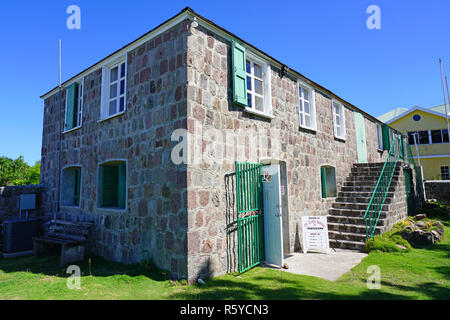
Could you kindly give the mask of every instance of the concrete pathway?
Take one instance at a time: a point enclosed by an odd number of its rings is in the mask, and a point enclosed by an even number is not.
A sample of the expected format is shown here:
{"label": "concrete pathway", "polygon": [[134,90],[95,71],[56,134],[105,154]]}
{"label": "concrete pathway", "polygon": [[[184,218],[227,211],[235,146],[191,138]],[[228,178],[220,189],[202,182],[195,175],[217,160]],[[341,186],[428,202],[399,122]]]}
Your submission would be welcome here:
{"label": "concrete pathway", "polygon": [[265,267],[273,268],[296,274],[319,277],[327,280],[334,281],[350,270],[355,266],[359,264],[362,259],[367,256],[367,254],[351,250],[335,249],[330,249],[330,254],[320,253],[313,253],[309,252],[305,254],[296,252],[285,256],[283,261],[288,265],[289,269],[280,268],[266,264],[262,265]]}

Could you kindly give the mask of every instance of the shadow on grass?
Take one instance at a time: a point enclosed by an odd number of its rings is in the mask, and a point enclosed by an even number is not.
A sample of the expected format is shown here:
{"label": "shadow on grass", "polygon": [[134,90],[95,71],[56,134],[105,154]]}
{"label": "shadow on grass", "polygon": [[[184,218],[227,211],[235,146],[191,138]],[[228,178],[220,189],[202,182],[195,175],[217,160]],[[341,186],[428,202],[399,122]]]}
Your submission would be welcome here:
{"label": "shadow on grass", "polygon": [[[231,280],[225,279],[212,279],[205,287],[195,286],[195,290],[181,292],[177,292],[169,296],[171,299],[212,300],[221,300],[225,299],[248,300],[254,299],[269,300],[401,300],[410,299],[412,298],[404,295],[388,293],[380,290],[376,290],[362,289],[362,292],[346,293],[344,288],[339,292],[333,292],[332,288],[325,286],[321,286],[317,287],[315,277],[299,278],[299,280],[280,279],[279,283],[282,287],[272,288],[267,284],[274,281],[274,278],[267,276],[258,276],[251,279],[252,283],[246,280],[242,281],[235,279]],[[320,292],[321,288],[324,292]]]}
{"label": "shadow on grass", "polygon": [[[107,277],[118,275],[126,275],[134,277],[139,276],[144,276],[156,281],[163,281],[170,280],[170,273],[158,268],[150,262],[146,263],[127,265],[115,262],[108,261],[98,256],[93,256],[81,262],[73,263],[73,265],[78,265],[81,270],[82,276]],[[29,272],[37,274],[42,274],[52,276],[67,277],[71,275],[66,272],[67,267],[59,267],[59,257],[54,256],[50,256],[37,259],[32,256],[7,259],[0,259],[0,270],[6,273],[23,272]]]}

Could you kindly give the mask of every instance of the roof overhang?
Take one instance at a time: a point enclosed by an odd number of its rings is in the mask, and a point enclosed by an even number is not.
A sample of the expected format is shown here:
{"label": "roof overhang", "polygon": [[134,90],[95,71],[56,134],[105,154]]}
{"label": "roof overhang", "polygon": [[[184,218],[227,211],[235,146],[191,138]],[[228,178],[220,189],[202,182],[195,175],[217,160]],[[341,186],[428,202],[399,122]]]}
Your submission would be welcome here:
{"label": "roof overhang", "polygon": [[420,111],[431,114],[441,117],[446,118],[446,115],[442,113],[437,112],[424,108],[416,106],[406,111],[386,122],[386,124],[390,124],[406,116],[407,115],[416,111]]}

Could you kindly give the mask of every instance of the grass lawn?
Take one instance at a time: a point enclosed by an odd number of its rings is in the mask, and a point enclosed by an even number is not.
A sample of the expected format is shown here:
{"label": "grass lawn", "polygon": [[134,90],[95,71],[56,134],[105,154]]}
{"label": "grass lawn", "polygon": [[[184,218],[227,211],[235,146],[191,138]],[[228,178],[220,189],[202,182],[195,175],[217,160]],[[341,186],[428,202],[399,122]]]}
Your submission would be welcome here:
{"label": "grass lawn", "polygon": [[[446,238],[438,244],[414,249],[406,253],[390,253],[372,252],[358,265],[335,282],[309,276],[301,276],[271,269],[257,267],[241,275],[227,275],[207,281],[205,286],[194,285],[190,286],[171,281],[168,273],[151,266],[143,264],[130,266],[109,262],[97,257],[93,257],[90,265],[88,261],[80,265],[82,274],[80,291],[67,289],[66,283],[68,276],[63,268],[58,268],[58,258],[52,257],[37,260],[32,257],[9,259],[0,259],[0,299],[446,299],[450,299],[450,223],[447,218],[445,225]],[[366,282],[368,277],[367,268],[373,264],[381,268],[381,289],[367,289]]]}

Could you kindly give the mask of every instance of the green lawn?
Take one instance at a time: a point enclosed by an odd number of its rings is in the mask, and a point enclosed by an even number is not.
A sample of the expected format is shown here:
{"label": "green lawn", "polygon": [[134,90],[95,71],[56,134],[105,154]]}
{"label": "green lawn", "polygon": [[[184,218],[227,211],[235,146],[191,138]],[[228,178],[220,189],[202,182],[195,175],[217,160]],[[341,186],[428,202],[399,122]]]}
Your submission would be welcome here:
{"label": "green lawn", "polygon": [[[194,285],[190,286],[171,281],[168,273],[145,264],[129,266],[108,262],[95,256],[90,264],[86,262],[80,266],[83,273],[80,290],[71,290],[66,287],[67,275],[64,268],[58,268],[58,258],[52,257],[36,260],[32,257],[11,259],[0,259],[0,299],[450,299],[450,223],[445,221],[446,238],[439,244],[414,249],[406,253],[388,253],[372,252],[357,266],[336,281],[329,281],[309,276],[301,276],[275,270],[257,267],[239,276],[227,275],[208,281],[205,286]],[[369,290],[366,285],[367,277],[367,266],[378,265],[381,270],[381,289]]]}

